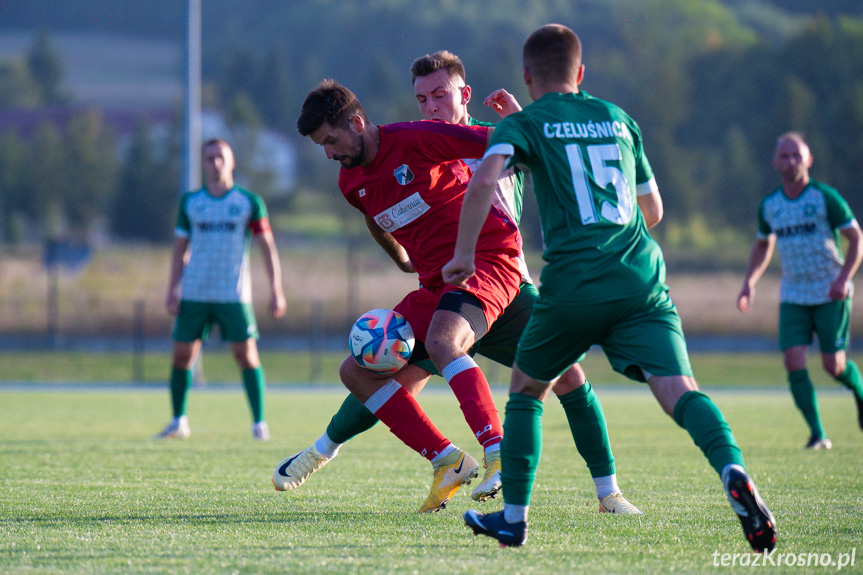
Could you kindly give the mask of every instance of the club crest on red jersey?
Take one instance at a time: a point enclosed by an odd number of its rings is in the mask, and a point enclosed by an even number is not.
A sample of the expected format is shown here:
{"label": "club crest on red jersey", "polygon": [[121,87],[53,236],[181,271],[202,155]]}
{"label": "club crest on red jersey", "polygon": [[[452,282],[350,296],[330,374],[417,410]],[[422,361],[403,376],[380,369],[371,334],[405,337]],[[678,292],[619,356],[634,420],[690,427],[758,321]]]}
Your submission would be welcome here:
{"label": "club crest on red jersey", "polygon": [[394,170],[394,175],[400,185],[406,185],[411,182],[414,178],[414,173],[410,169],[407,164],[402,164],[401,166]]}

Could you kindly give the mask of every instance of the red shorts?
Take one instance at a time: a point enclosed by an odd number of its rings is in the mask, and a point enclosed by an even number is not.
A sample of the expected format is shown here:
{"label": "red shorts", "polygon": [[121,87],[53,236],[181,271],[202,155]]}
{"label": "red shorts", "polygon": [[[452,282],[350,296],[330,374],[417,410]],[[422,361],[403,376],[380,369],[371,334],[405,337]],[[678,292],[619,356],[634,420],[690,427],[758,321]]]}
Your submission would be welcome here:
{"label": "red shorts", "polygon": [[425,342],[427,333],[432,317],[438,306],[441,296],[445,293],[453,291],[467,291],[481,300],[486,323],[490,327],[519,292],[519,288],[522,278],[517,258],[508,255],[483,252],[477,254],[475,262],[476,272],[467,282],[468,286],[467,290],[448,284],[430,287],[421,286],[418,290],[409,293],[393,309],[404,316],[410,324],[417,340]]}

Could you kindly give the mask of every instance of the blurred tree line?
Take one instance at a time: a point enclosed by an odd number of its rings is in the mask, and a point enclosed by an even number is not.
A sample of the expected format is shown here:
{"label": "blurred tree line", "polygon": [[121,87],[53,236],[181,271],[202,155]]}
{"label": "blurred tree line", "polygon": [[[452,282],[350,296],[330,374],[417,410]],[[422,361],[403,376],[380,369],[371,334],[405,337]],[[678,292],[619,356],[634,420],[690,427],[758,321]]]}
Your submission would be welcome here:
{"label": "blurred tree line", "polygon": [[[861,218],[863,202],[855,175],[863,155],[863,3],[856,0],[826,0],[816,3],[786,0],[549,0],[541,2],[513,0],[418,3],[407,0],[358,0],[348,3],[331,0],[209,0],[204,3],[204,72],[207,104],[245,122],[271,127],[296,139],[295,122],[304,95],[323,78],[334,77],[357,92],[374,122],[385,123],[419,118],[407,73],[415,57],[445,48],[463,57],[474,92],[473,115],[494,121],[495,115],[481,108],[481,98],[500,86],[512,91],[523,105],[529,101],[521,81],[520,50],[524,36],[541,24],[557,21],[571,26],[583,39],[587,71],[583,89],[595,96],[617,102],[638,121],[665,201],[666,220],[657,231],[665,245],[715,251],[730,244],[749,245],[755,230],[755,212],[759,199],[778,183],[769,162],[777,135],[789,129],[806,133],[816,158],[812,176],[840,189]],[[100,216],[121,236],[158,240],[170,235],[170,221],[160,233],[136,229],[143,213],[156,220],[166,209],[172,221],[178,169],[175,138],[154,143],[143,128],[121,158],[109,153],[112,136],[92,111],[70,121],[65,131],[44,125],[28,138],[12,133],[0,134],[0,202],[7,240],[13,237],[17,213],[48,228],[61,212],[70,226],[87,226]],[[175,0],[127,3],[116,0],[91,0],[85,8],[79,2],[53,0],[50,13],[59,28],[93,29],[95,13],[100,13],[97,30],[181,37],[184,4]],[[25,62],[0,62],[0,107],[58,105],[63,99],[48,40],[37,41]],[[300,189],[334,188],[338,170],[311,143],[298,141]],[[26,25],[48,0],[31,0],[14,20],[5,19],[4,26]],[[540,242],[535,218],[525,214],[526,238]],[[165,191],[142,207],[141,185]],[[336,194],[326,193],[331,209],[346,210]]]}
{"label": "blurred tree line", "polygon": [[179,177],[178,142],[176,135],[159,147],[148,125],[143,122],[137,127],[124,155],[118,154],[116,138],[98,110],[66,108],[71,99],[59,89],[64,70],[61,57],[46,32],[37,36],[25,59],[0,61],[0,108],[24,111],[43,110],[43,116],[26,135],[10,128],[0,134],[0,231],[5,240],[14,243],[32,243],[47,238],[71,237],[84,242],[88,235],[102,228],[119,238],[155,241],[163,241],[169,238],[173,223]]}

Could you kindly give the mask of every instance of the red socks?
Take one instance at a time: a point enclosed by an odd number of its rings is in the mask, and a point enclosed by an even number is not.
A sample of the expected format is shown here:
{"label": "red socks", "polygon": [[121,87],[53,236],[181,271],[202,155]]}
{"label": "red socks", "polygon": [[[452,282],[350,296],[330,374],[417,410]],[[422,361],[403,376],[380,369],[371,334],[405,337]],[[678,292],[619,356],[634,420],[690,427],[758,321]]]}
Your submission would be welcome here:
{"label": "red socks", "polygon": [[480,444],[484,449],[501,441],[503,430],[498,411],[494,403],[488,383],[483,373],[474,360],[470,356],[466,355],[454,360],[442,370],[442,375],[446,378],[458,401],[468,424]]}
{"label": "red socks", "polygon": [[376,392],[365,402],[365,406],[389,428],[393,434],[411,448],[430,461],[441,451],[450,445],[450,441],[437,429],[413,397],[396,381],[392,380],[386,384]]}

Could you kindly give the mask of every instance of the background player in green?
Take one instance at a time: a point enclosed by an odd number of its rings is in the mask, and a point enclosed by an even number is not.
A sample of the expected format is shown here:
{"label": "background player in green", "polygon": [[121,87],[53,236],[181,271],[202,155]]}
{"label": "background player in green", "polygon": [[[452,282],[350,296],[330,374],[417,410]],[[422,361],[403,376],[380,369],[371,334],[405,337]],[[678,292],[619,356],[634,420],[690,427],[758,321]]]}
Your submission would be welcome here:
{"label": "background player in green", "polygon": [[[761,201],[758,213],[758,235],[752,250],[746,275],[737,299],[737,306],[744,314],[749,312],[755,296],[755,286],[768,267],[775,247],[778,249],[782,273],[780,287],[779,341],[793,399],[810,428],[810,438],[804,447],[815,450],[832,448],[832,444],[825,434],[820,417],[816,395],[806,365],[808,347],[813,343],[813,332],[817,333],[823,368],[832,377],[853,391],[857,407],[859,424],[863,429],[863,378],[855,362],[847,358],[853,290],[852,280],[863,258],[862,232],[848,204],[834,188],[810,179],[809,170],[813,162],[811,151],[801,134],[789,131],[778,138],[772,161],[782,184]],[[848,249],[844,261],[839,243],[839,235],[847,240]]]}
{"label": "background player in green", "polygon": [[183,194],[176,230],[166,302],[169,313],[176,316],[173,335],[172,373],[170,383],[173,419],[156,438],[188,438],[190,431],[186,410],[186,399],[193,380],[191,368],[214,322],[219,326],[222,338],[229,341],[232,353],[241,371],[253,416],[252,435],[257,440],[269,440],[269,431],[265,419],[265,377],[258,354],[256,340],[259,336],[252,306],[248,247],[251,234],[257,238],[270,284],[270,313],[277,319],[285,314],[286,306],[282,285],[281,268],[265,205],[260,197],[235,185],[233,175],[235,161],[232,149],[223,139],[211,139],[202,147],[205,187]]}
{"label": "background player in green", "polygon": [[743,456],[719,409],[699,390],[691,371],[680,319],[666,291],[662,251],[646,230],[662,217],[661,201],[636,123],[618,107],[579,91],[584,72],[579,39],[571,29],[552,23],[533,32],[523,45],[524,80],[533,104],[503,119],[490,139],[489,147],[465,194],[454,258],[443,269],[445,281],[458,286],[474,274],[474,248],[481,216],[489,210],[496,178],[507,165],[524,165],[532,174],[546,245],[539,297],[518,347],[506,411],[501,451],[504,511],[484,515],[468,510],[463,518],[475,533],[491,536],[505,545],[522,545],[527,539],[527,516],[536,469],[540,458],[542,402],[560,375],[594,344],[600,345],[616,371],[648,384],[664,411],[685,428],[716,470],[751,546],[758,552],[774,548],[776,537],[775,522],[744,468]]}
{"label": "background player in green", "polygon": [[[562,376],[560,384],[555,390],[565,411],[578,450],[585,460],[595,485],[601,511],[622,514],[639,514],[639,510],[624,498],[618,485],[604,414],[599,399],[579,366],[575,365]],[[457,56],[446,50],[415,59],[410,68],[412,82],[419,109],[424,119],[468,125],[494,125],[476,120],[469,115],[467,105],[471,99],[471,88],[467,85],[464,65]],[[282,460],[273,472],[273,483],[277,490],[289,490],[300,486],[312,475],[337,455],[342,445],[355,436],[371,428],[378,420],[368,409],[350,394],[330,422],[325,432],[315,443],[299,453]],[[506,366],[512,366],[517,343],[538,293],[530,278],[526,263],[521,259],[523,280],[519,293],[503,314],[471,350]],[[517,223],[521,220],[524,176],[522,172],[512,169],[501,175],[495,190],[495,203]],[[486,103],[503,116],[521,109],[516,100],[503,90],[498,90],[486,99]],[[484,493],[490,480],[500,487],[499,459],[486,462],[485,478],[474,492],[474,499],[483,500],[477,493]],[[391,238],[380,245],[397,264],[406,261],[402,247]],[[432,374],[439,375],[433,363],[426,359],[416,364]],[[465,162],[475,169],[477,161],[466,158]],[[422,387],[411,388],[411,394],[418,394]]]}

